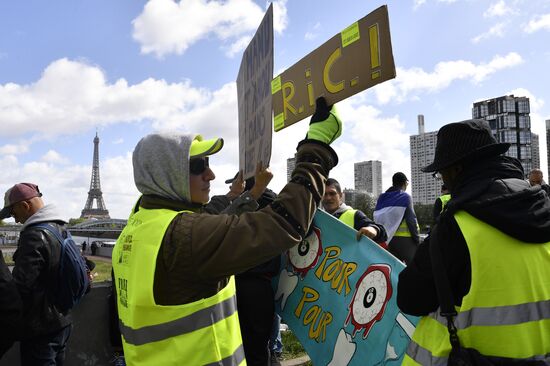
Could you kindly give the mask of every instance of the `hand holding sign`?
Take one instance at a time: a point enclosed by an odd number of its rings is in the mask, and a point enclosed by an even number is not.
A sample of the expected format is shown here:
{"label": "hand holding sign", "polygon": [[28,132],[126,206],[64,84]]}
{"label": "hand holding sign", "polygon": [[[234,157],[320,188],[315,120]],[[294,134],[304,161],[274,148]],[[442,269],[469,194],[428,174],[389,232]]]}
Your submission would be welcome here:
{"label": "hand holding sign", "polygon": [[261,161],[256,165],[255,177],[255,181],[254,185],[250,191],[251,195],[257,200],[261,197],[273,177],[273,175],[269,167],[264,167]]}
{"label": "hand holding sign", "polygon": [[342,123],[337,114],[335,106],[328,106],[325,97],[319,97],[316,101],[316,109],[311,119],[309,130],[307,134],[307,139],[314,139],[325,143],[330,144],[342,134]]}
{"label": "hand holding sign", "polygon": [[272,80],[271,87],[273,98],[274,126],[276,132],[313,114],[316,98],[321,96],[325,97],[329,105],[337,102],[382,82],[395,77],[395,67],[392,53],[387,6],[382,6],[351,25]]}

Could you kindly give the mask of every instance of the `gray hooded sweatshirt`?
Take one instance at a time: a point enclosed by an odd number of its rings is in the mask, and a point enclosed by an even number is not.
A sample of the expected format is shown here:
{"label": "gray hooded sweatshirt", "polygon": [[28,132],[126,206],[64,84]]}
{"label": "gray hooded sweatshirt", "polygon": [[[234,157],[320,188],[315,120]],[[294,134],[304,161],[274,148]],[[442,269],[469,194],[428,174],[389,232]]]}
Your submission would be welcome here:
{"label": "gray hooded sweatshirt", "polygon": [[191,202],[189,183],[189,155],[191,143],[196,135],[189,134],[185,135],[174,133],[163,133],[161,134],[151,134],[143,138],[137,145],[133,153],[133,163],[134,179],[136,186],[141,193],[145,195],[154,195],[176,201],[180,201]]}

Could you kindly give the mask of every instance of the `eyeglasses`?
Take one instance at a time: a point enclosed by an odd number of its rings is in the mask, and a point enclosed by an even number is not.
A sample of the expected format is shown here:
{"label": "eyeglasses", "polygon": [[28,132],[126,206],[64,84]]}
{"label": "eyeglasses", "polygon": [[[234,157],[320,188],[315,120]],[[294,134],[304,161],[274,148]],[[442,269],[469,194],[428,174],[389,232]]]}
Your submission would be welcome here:
{"label": "eyeglasses", "polygon": [[208,157],[203,157],[205,158],[191,158],[189,162],[189,170],[191,174],[195,175],[199,175],[205,172],[208,167],[209,169],[209,161]]}
{"label": "eyeglasses", "polygon": [[432,177],[438,180],[441,180],[442,178],[442,176],[440,172],[434,172],[432,175]]}

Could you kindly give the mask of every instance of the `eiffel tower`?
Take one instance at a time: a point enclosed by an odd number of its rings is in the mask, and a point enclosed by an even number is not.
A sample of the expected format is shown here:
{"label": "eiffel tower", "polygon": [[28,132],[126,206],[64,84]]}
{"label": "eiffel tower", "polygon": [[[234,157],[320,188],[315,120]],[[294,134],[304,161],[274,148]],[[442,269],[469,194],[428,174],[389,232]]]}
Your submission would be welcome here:
{"label": "eiffel tower", "polygon": [[[92,174],[90,188],[85,206],[81,214],[81,218],[86,218],[109,219],[110,217],[107,209],[106,209],[101,190],[99,168],[99,138],[96,131],[96,135],[93,141],[94,146]],[[93,203],[95,199],[97,203],[97,208],[93,209]]]}

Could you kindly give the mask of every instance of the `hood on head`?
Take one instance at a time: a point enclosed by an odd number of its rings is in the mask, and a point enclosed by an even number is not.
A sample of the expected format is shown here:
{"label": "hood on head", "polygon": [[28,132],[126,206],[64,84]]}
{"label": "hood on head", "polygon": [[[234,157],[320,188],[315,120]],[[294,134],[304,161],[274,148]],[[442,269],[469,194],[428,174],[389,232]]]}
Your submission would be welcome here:
{"label": "hood on head", "polygon": [[201,135],[174,133],[157,133],[148,135],[141,139],[136,146],[133,153],[133,160],[134,180],[137,188],[143,195],[154,195],[173,200],[191,202],[191,197],[189,185],[189,158],[204,157],[217,153],[223,146],[223,139],[219,138],[204,140]]}
{"label": "hood on head", "polygon": [[133,162],[134,180],[137,188],[143,195],[154,195],[178,201],[184,201],[191,202],[189,186],[189,157],[191,144],[195,136],[191,134],[169,133],[156,133],[145,136],[141,139],[136,146],[133,153]]}

